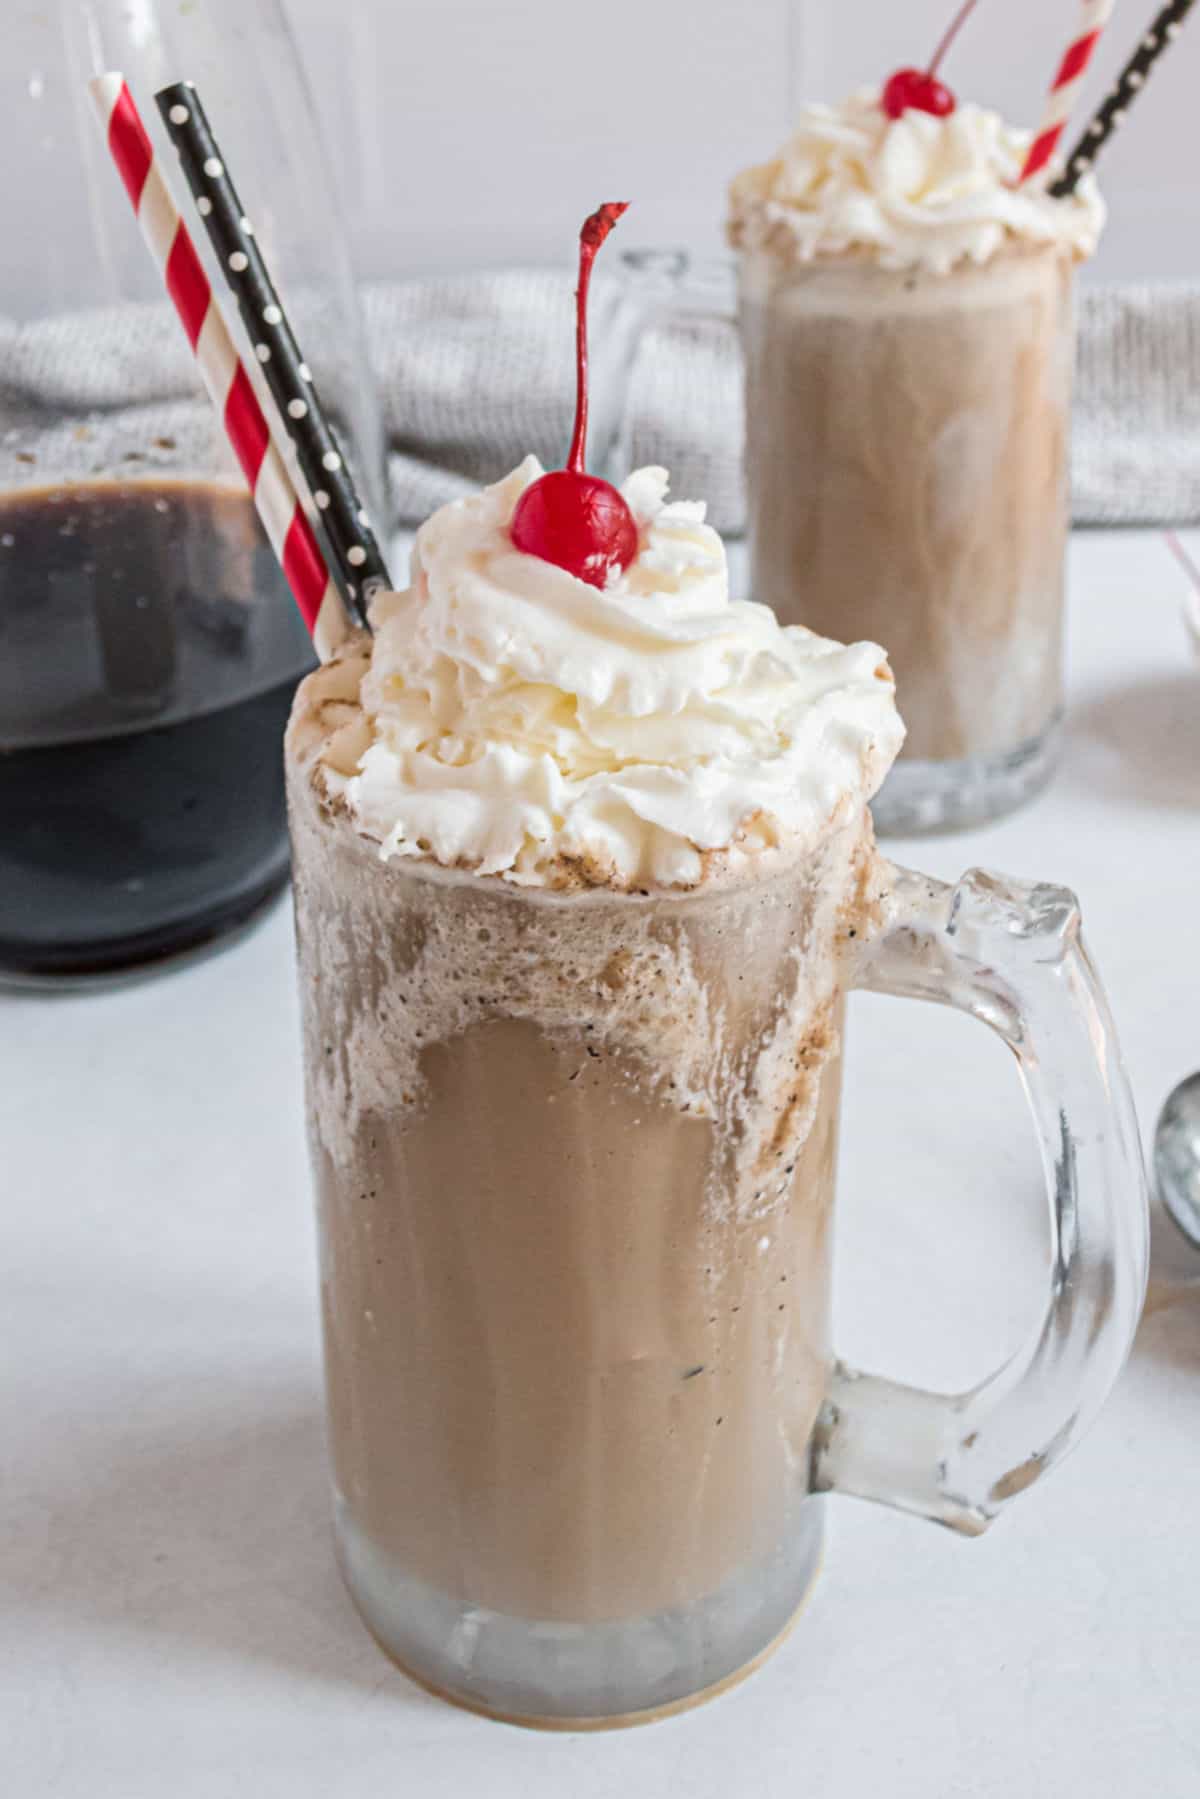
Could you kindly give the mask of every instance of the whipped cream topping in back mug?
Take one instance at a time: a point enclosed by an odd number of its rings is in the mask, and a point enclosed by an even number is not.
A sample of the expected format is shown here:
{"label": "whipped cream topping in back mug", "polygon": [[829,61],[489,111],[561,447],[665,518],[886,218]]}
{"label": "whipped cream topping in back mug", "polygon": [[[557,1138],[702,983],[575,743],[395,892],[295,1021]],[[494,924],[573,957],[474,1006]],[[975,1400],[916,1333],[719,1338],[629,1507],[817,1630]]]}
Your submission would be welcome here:
{"label": "whipped cream topping in back mug", "polygon": [[1074,257],[1083,258],[1094,252],[1106,214],[1094,178],[1085,175],[1072,195],[1053,199],[1039,185],[1016,185],[1033,133],[1008,125],[998,113],[967,102],[943,117],[911,108],[889,119],[875,89],[862,89],[838,105],[805,105],[792,135],[774,159],[741,172],[730,186],[729,234],[734,245],[745,250],[763,249],[799,260],[857,252],[875,257],[886,268],[918,267],[942,273],[960,262],[984,263],[1006,248],[1055,244]]}

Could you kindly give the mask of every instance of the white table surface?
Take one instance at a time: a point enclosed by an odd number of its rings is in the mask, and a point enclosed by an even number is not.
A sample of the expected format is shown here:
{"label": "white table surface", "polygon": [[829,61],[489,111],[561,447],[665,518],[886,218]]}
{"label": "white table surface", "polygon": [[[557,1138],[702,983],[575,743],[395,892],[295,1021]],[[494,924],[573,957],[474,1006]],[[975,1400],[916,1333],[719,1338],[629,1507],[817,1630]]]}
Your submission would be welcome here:
{"label": "white table surface", "polygon": [[[760,1674],[710,1707],[646,1728],[605,1735],[543,1736],[479,1720],[429,1699],[389,1666],[357,1623],[330,1560],[323,1453],[313,1238],[301,1122],[290,916],[284,905],[226,953],[131,987],[83,996],[0,998],[0,1113],[4,1174],[0,1278],[0,1790],[7,1799],[358,1799],[359,1795],[718,1799],[944,1799],[1196,1795],[1200,1778],[1200,1259],[1156,1216],[1151,1298],[1130,1366],[1089,1440],[986,1537],[973,1543],[864,1503],[833,1501],[828,1564],[800,1628]],[[1170,1085],[1200,1062],[1200,683],[1179,622],[1183,580],[1156,536],[1100,534],[1073,543],[1071,736],[1055,787],[1026,812],[974,834],[890,848],[944,877],[978,862],[1075,886],[1121,1030],[1145,1133]],[[953,1387],[987,1371],[1028,1325],[1044,1282],[1045,1230],[1031,1135],[1007,1052],[968,1019],[912,1004],[864,996],[853,1001],[840,1211],[838,1313],[842,1354],[901,1376]]]}

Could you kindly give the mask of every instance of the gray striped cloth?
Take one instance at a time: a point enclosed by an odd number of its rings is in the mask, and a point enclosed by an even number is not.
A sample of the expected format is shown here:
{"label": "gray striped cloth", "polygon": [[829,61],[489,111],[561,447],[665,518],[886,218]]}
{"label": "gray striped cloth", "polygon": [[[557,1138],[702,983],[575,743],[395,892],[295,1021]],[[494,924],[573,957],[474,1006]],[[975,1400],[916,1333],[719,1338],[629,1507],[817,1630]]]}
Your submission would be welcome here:
{"label": "gray striped cloth", "polygon": [[[367,362],[382,404],[391,524],[413,524],[439,504],[505,472],[530,450],[551,466],[562,460],[573,409],[571,274],[544,270],[517,270],[369,286],[363,291]],[[0,318],[0,488],[62,479],[203,469],[224,455],[178,327],[163,307],[146,306],[23,324]],[[1083,288],[1072,472],[1075,521],[1093,526],[1200,523],[1200,289],[1198,285]],[[593,292],[593,465],[613,472],[648,462],[668,467],[676,496],[706,499],[716,527],[736,535],[746,515],[741,470],[741,371],[735,328],[719,316],[646,309],[621,280],[598,276]],[[293,309],[302,341],[342,430],[354,419],[349,397],[360,378],[334,318],[303,296]]]}

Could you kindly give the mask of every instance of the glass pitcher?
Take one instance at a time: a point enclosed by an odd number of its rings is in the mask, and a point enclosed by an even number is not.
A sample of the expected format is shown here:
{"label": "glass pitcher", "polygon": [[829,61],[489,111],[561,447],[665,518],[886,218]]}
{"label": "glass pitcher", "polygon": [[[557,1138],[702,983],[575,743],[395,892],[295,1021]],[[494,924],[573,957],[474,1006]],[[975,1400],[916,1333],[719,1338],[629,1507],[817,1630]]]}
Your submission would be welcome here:
{"label": "glass pitcher", "polygon": [[279,0],[210,0],[201,8],[147,0],[62,0],[17,8],[0,77],[7,167],[22,171],[0,194],[0,239],[6,250],[0,285],[0,978],[56,981],[135,967],[216,938],[252,917],[285,883],[288,867],[280,746],[292,692],[313,652],[92,117],[86,81],[104,68],[124,71],[178,198],[187,194],[152,98],[170,80],[193,79],[203,95],[360,486],[377,509],[381,474],[380,427],[365,363],[356,298],[308,91]]}

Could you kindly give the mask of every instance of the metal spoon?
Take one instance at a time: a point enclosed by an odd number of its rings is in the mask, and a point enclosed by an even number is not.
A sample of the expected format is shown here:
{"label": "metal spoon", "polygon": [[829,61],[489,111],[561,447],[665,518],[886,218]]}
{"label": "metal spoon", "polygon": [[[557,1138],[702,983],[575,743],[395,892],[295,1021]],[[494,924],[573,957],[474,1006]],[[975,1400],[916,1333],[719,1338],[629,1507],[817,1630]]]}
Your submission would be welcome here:
{"label": "metal spoon", "polygon": [[1154,1150],[1154,1170],[1159,1196],[1174,1222],[1193,1244],[1200,1248],[1200,1071],[1180,1082],[1165,1101],[1156,1126]]}

